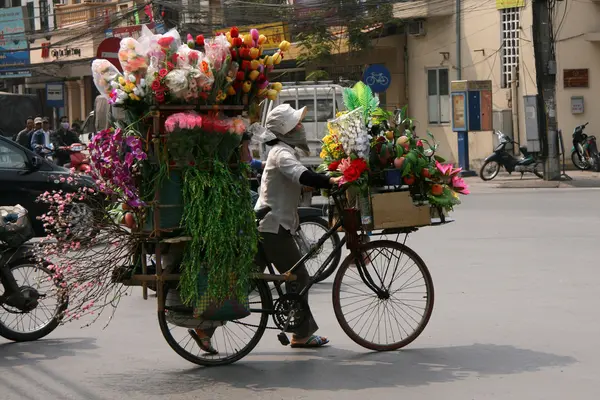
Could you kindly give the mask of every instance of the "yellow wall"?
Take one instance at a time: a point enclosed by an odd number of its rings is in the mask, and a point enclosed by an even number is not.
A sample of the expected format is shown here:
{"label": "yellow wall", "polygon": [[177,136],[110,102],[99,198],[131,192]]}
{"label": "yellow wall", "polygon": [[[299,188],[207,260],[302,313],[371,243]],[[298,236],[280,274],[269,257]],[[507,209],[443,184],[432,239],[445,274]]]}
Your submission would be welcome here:
{"label": "yellow wall", "polygon": [[[453,163],[458,161],[456,134],[452,132],[450,124],[432,125],[428,124],[427,89],[427,68],[445,67],[449,68],[450,80],[457,80],[455,16],[432,17],[425,21],[426,34],[422,36],[409,36],[408,41],[408,80],[409,114],[418,120],[417,132],[423,134],[427,129],[435,136],[440,145],[439,153]],[[501,89],[501,40],[500,13],[495,6],[495,2],[482,2],[475,0],[467,0],[463,2],[462,31],[462,80],[492,80],[494,110],[509,109],[510,89]],[[530,3],[521,10],[521,31],[520,84],[518,88],[518,97],[520,117],[520,138],[522,143],[526,143],[523,114],[523,96],[537,93],[535,82],[535,69],[530,25],[532,18]],[[469,148],[472,169],[478,169],[483,159],[493,151],[493,132],[471,132],[469,136]]]}
{"label": "yellow wall", "polygon": [[[598,21],[600,14],[600,3],[579,1],[577,2],[558,2],[558,15],[562,17],[565,7],[567,7],[567,13],[557,39],[557,114],[559,126],[563,132],[564,143],[567,148],[567,159],[569,159],[571,146],[571,136],[575,126],[590,122],[586,132],[597,135],[600,131],[600,114],[597,109],[597,94],[600,87],[600,41],[590,41],[586,39],[600,40],[600,35],[593,35],[593,33],[600,32]],[[563,81],[563,69],[589,68],[589,88],[564,88]],[[584,114],[571,114],[571,96],[584,96]]]}

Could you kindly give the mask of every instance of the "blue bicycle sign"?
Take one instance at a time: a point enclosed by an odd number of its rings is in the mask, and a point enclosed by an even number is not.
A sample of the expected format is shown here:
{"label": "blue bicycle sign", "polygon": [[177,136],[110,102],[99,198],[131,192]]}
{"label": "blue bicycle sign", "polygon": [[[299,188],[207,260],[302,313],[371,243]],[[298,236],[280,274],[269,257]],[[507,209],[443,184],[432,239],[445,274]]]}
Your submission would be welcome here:
{"label": "blue bicycle sign", "polygon": [[373,64],[368,67],[365,71],[363,77],[363,82],[368,86],[369,86],[374,93],[378,93],[385,92],[391,83],[391,75],[388,69],[384,65],[380,64]]}

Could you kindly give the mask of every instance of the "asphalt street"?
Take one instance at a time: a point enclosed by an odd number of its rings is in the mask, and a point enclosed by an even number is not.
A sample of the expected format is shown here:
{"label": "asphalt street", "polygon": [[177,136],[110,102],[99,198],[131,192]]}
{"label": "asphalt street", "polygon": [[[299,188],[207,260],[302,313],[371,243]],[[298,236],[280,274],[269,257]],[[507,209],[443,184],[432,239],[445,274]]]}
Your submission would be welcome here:
{"label": "asphalt street", "polygon": [[331,305],[331,279],[314,288],[310,302],[322,332],[331,339],[331,346],[317,350],[299,350],[280,346],[275,331],[268,331],[251,355],[232,366],[209,369],[194,366],[175,354],[164,341],[157,325],[155,299],[143,300],[139,288],[123,301],[112,323],[104,330],[102,323],[83,329],[76,323],[60,327],[46,339],[34,343],[13,344],[0,339],[0,400],[19,399],[104,399],[374,399],[442,399],[446,400],[489,399],[596,399],[600,390],[600,320],[597,308],[600,273],[598,266],[600,235],[600,193],[597,189],[475,190],[452,215],[457,221],[446,226],[425,228],[410,237],[407,244],[419,253],[430,268],[436,288],[435,308],[430,323],[420,337],[402,352],[374,353],[355,345],[339,328]]}

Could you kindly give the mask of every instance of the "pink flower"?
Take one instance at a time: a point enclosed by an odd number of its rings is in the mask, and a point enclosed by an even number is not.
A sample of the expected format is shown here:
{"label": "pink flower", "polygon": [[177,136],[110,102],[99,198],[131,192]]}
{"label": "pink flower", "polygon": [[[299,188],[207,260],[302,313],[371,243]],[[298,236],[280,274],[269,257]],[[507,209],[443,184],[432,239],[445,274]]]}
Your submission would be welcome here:
{"label": "pink flower", "polygon": [[188,128],[189,129],[193,129],[197,127],[196,124],[196,116],[193,114],[185,114],[184,117],[186,121]]}
{"label": "pink flower", "polygon": [[175,131],[176,127],[176,122],[173,118],[169,117],[165,122],[165,129],[167,133],[171,133]]}
{"label": "pink flower", "polygon": [[461,172],[462,168],[454,168],[452,164],[443,164],[439,163],[436,159],[436,167],[440,173],[440,174],[444,176],[451,177],[458,175]]}
{"label": "pink flower", "polygon": [[199,115],[197,115],[196,118],[196,126],[197,128],[201,128],[203,124],[203,118]]}
{"label": "pink flower", "polygon": [[466,183],[462,178],[457,175],[456,175],[452,177],[451,185],[456,192],[465,195],[471,194]]}

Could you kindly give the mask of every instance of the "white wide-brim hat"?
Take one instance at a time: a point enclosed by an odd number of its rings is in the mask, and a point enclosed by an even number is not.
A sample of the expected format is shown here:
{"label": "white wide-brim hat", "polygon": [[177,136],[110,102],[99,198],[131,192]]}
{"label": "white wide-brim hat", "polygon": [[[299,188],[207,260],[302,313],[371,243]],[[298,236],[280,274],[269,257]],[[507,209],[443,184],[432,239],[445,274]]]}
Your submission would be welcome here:
{"label": "white wide-brim hat", "polygon": [[266,119],[264,127],[257,123],[253,124],[248,130],[253,136],[253,140],[262,143],[267,143],[273,140],[285,138],[302,120],[305,116],[307,111],[306,107],[296,110],[288,104],[281,104],[270,111]]}

